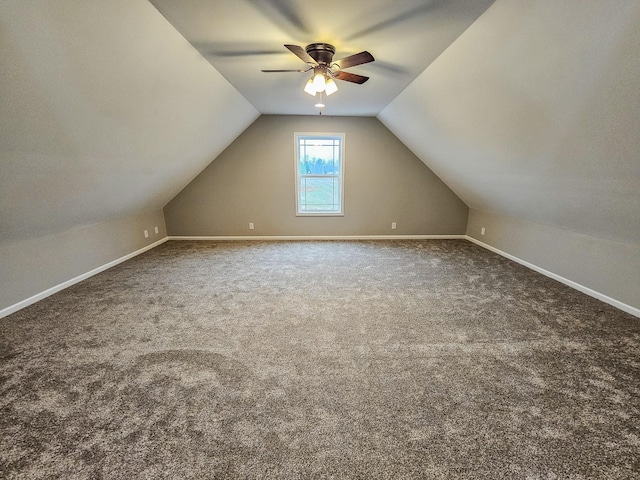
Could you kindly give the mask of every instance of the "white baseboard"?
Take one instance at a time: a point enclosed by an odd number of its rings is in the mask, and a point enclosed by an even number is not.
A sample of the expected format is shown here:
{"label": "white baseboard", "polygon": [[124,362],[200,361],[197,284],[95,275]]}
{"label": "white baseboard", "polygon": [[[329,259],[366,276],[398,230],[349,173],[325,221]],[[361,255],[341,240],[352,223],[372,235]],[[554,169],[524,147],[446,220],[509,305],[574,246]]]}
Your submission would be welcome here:
{"label": "white baseboard", "polygon": [[604,302],[637,317],[640,317],[640,309],[634,307],[626,304],[606,295],[591,289],[585,286],[554,273],[544,269],[510,254],[482,242],[472,237],[467,235],[466,239],[477,245],[518,263],[546,276],[599,300]]}
{"label": "white baseboard", "polygon": [[30,297],[15,304],[0,310],[0,318],[5,317],[60,291],[123,262],[147,251],[167,241],[168,237],[162,239],[124,256],[89,271],[52,287],[44,291]]}
{"label": "white baseboard", "polygon": [[169,240],[207,240],[211,241],[256,240],[292,241],[297,240],[412,240],[435,239],[465,239],[477,245],[518,263],[546,276],[573,288],[592,297],[602,301],[633,315],[640,318],[640,309],[631,306],[549,271],[537,266],[466,235],[368,235],[363,236],[169,236],[131,253],[57,285],[8,307],[0,310],[0,319],[62,290],[149,250]]}
{"label": "white baseboard", "polygon": [[225,241],[282,241],[327,240],[338,240],[342,241],[355,240],[414,240],[437,239],[467,239],[466,235],[369,235],[325,236],[277,236],[272,236],[169,236],[168,240]]}

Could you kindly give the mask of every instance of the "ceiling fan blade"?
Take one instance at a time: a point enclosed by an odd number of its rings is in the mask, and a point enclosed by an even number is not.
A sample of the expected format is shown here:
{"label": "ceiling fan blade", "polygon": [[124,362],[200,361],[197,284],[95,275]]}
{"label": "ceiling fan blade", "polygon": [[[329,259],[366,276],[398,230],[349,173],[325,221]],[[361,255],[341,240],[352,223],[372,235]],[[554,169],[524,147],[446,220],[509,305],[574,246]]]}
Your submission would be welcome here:
{"label": "ceiling fan blade", "polygon": [[264,69],[260,71],[263,72],[267,73],[282,72],[293,72],[304,73],[309,71],[311,69],[307,69],[303,70],[304,69],[292,70],[275,69],[269,70]]}
{"label": "ceiling fan blade", "polygon": [[[305,22],[302,8],[294,5],[301,3],[293,0],[249,0],[250,3],[275,25],[288,33],[291,37],[295,37],[299,33],[310,34],[311,30],[307,22]],[[291,30],[295,29],[295,33]]]}
{"label": "ceiling fan blade", "polygon": [[223,42],[201,41],[193,41],[192,44],[203,56],[208,57],[229,58],[254,56],[277,55],[287,55],[284,51],[271,48],[269,44],[254,42]]}
{"label": "ceiling fan blade", "polygon": [[341,71],[331,75],[337,79],[354,83],[361,84],[365,83],[369,78],[369,77],[359,75],[347,72]]}
{"label": "ceiling fan blade", "polygon": [[374,58],[368,51],[364,51],[359,53],[336,60],[331,63],[336,64],[342,69],[348,68],[354,66],[372,62],[376,60]]}
{"label": "ceiling fan blade", "polygon": [[413,8],[399,14],[391,18],[383,20],[362,30],[356,32],[352,32],[345,40],[352,40],[364,36],[378,33],[381,29],[396,28],[401,28],[403,22],[413,19],[419,18],[423,19],[427,17],[433,10],[437,10],[446,6],[447,2],[446,0],[437,0],[429,2],[424,2]]}
{"label": "ceiling fan blade", "polygon": [[245,57],[250,56],[269,55],[273,55],[282,54],[282,51],[268,50],[248,50],[244,51],[230,50],[205,50],[200,52],[204,55],[208,55],[218,57]]}
{"label": "ceiling fan blade", "polygon": [[304,48],[296,45],[283,45],[302,60],[309,65],[318,65],[318,63],[306,52]]}

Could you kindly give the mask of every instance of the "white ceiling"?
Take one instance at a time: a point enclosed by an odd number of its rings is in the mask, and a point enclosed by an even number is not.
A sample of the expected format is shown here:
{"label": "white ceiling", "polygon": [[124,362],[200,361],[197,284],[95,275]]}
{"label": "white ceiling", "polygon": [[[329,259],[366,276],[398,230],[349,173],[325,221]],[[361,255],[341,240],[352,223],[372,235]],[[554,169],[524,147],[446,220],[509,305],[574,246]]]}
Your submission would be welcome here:
{"label": "white ceiling", "polygon": [[262,73],[260,69],[304,69],[306,64],[284,48],[283,44],[305,45],[316,42],[332,43],[336,48],[335,60],[367,49],[377,59],[374,63],[353,67],[347,71],[371,77],[364,85],[338,82],[339,91],[325,100],[325,115],[375,116],[447,48],[492,4],[495,0],[325,0],[321,2],[304,0],[151,0],[151,4],[262,114],[316,114],[315,99],[302,91],[310,73]]}

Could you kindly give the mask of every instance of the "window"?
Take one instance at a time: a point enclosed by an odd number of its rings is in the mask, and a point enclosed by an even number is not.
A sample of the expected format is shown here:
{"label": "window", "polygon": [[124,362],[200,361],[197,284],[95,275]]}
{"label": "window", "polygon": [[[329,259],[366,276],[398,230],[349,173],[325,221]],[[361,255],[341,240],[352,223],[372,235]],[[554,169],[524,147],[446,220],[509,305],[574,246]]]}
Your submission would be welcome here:
{"label": "window", "polygon": [[300,216],[310,215],[338,216],[344,214],[343,203],[343,182],[344,160],[343,156],[344,134],[338,133],[318,134],[308,133],[295,133],[296,151],[296,214]]}

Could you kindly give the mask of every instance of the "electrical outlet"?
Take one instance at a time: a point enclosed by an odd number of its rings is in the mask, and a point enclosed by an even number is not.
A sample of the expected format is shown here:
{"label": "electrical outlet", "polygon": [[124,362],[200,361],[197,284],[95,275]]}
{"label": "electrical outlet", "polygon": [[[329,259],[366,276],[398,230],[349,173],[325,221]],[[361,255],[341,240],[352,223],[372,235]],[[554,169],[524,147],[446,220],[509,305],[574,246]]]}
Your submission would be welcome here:
{"label": "electrical outlet", "polygon": [[249,223],[249,230],[254,230],[254,223],[250,222]]}
{"label": "electrical outlet", "polygon": [[485,227],[482,227],[481,230],[481,235],[485,235]]}
{"label": "electrical outlet", "polygon": [[158,226],[156,226],[154,227],[155,233],[156,234],[160,233],[159,232],[159,230]]}
{"label": "electrical outlet", "polygon": [[147,238],[149,237],[149,233],[148,230],[145,229],[144,232],[144,237]]}
{"label": "electrical outlet", "polygon": [[392,230],[394,230],[398,227],[397,226],[396,222],[392,222],[391,227]]}

